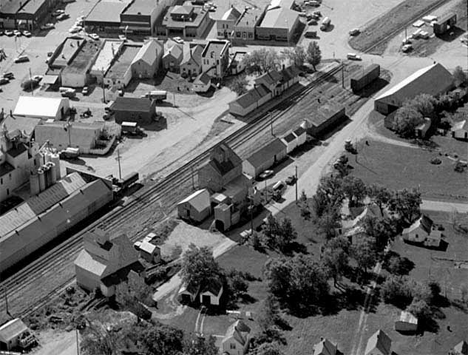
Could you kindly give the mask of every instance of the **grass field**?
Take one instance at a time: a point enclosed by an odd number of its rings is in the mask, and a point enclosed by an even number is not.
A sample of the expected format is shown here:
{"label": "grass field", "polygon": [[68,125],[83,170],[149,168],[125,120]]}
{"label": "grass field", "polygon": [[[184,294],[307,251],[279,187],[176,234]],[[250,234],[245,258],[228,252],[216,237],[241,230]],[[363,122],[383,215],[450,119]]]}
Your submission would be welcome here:
{"label": "grass field", "polygon": [[[362,179],[367,183],[377,183],[395,190],[405,188],[419,188],[423,199],[432,199],[457,202],[468,201],[468,192],[466,188],[467,173],[458,173],[454,171],[455,161],[436,151],[432,152],[424,149],[404,147],[375,141],[369,141],[369,147],[359,141],[358,146],[359,153],[357,156],[349,155],[349,164],[353,167],[352,174]],[[437,157],[443,161],[441,165],[431,165],[430,160]],[[453,146],[460,150],[459,142],[450,142],[449,151],[453,152]],[[463,152],[458,152],[461,157]]]}
{"label": "grass field", "polygon": [[[417,20],[427,9],[429,7],[436,3],[440,2],[440,0],[406,0],[364,28],[359,35],[350,39],[349,43],[352,48],[359,51],[364,51],[376,43],[390,33],[402,27],[409,22]],[[390,38],[371,50],[370,53],[380,55],[384,52]]]}

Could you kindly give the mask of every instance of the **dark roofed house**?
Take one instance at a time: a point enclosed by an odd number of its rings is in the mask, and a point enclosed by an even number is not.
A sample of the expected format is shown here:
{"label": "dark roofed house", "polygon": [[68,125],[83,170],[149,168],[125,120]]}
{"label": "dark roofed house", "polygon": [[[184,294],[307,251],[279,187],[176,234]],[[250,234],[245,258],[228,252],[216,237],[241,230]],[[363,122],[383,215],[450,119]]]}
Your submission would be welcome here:
{"label": "dark roofed house", "polygon": [[267,88],[272,92],[273,96],[277,96],[278,95],[282,92],[281,89],[281,82],[283,78],[283,77],[279,72],[275,70],[270,70],[272,71],[267,72],[255,79],[255,84],[258,85],[263,85]]}
{"label": "dark roofed house", "polygon": [[255,87],[235,100],[229,103],[229,113],[240,116],[245,116],[249,113],[256,109],[271,99],[272,95],[271,91],[263,85],[256,85]]}
{"label": "dark roofed house", "polygon": [[365,352],[365,355],[391,355],[391,347],[392,341],[385,332],[379,330],[371,336],[368,341]]}
{"label": "dark roofed house", "polygon": [[272,166],[281,161],[286,157],[287,153],[287,148],[285,144],[278,138],[277,138],[254,153],[243,162],[243,172],[255,178],[261,173]]}
{"label": "dark roofed house", "polygon": [[431,233],[433,225],[433,221],[427,216],[423,214],[419,219],[414,222],[411,226],[403,230],[402,234],[404,241],[414,242],[418,242],[423,243]]}
{"label": "dark roofed house", "polygon": [[200,293],[200,303],[206,306],[219,306],[220,304],[221,297],[223,293],[223,286],[220,280],[211,279],[209,283],[203,287]]}
{"label": "dark roofed house", "polygon": [[221,143],[212,150],[209,161],[201,166],[198,171],[198,179],[200,188],[207,188],[215,192],[219,192],[232,181],[237,178],[242,174],[242,161],[238,155],[225,143]]}
{"label": "dark roofed house", "polygon": [[113,104],[112,103],[111,108],[114,112],[115,118],[115,122],[120,124],[125,121],[126,122],[135,122],[139,124],[147,124],[151,123],[155,115],[156,111],[156,101],[148,98],[117,97]]}

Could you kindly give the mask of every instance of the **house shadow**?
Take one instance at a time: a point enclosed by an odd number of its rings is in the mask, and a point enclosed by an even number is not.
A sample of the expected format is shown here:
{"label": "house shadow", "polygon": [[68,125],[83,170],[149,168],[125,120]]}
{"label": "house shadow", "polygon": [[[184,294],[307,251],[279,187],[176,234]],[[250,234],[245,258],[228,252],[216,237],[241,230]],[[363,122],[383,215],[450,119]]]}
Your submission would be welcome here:
{"label": "house shadow", "polygon": [[[293,163],[294,163],[294,160],[289,156],[288,155],[285,159],[273,166],[274,175],[275,174],[279,173],[278,172],[283,170]],[[291,171],[291,175],[294,175],[294,171]]]}
{"label": "house shadow", "polygon": [[321,31],[325,32],[329,32],[333,31],[333,30],[335,27],[333,23],[329,25],[324,29],[321,29]]}
{"label": "house shadow", "polygon": [[213,97],[215,92],[216,92],[216,88],[212,85],[207,91],[208,92],[196,92],[197,95],[201,97],[207,98],[211,98]]}
{"label": "house shadow", "polygon": [[452,28],[444,33],[437,36],[437,37],[446,42],[451,42],[455,40],[461,36],[466,32],[465,30],[457,26],[453,26]]}
{"label": "house shadow", "polygon": [[[361,288],[353,286],[347,286],[341,287],[337,283],[337,291],[332,293],[323,307],[322,310],[323,315],[335,315],[343,310],[352,311],[362,309],[366,306],[366,298],[367,294],[364,288]],[[367,313],[375,313],[379,302],[379,295],[376,289],[374,291],[372,297],[369,298],[368,308],[366,310]]]}
{"label": "house shadow", "polygon": [[156,121],[151,122],[150,124],[142,125],[143,128],[148,131],[155,132],[161,131],[167,129],[168,125],[167,120],[165,117],[161,117]]}

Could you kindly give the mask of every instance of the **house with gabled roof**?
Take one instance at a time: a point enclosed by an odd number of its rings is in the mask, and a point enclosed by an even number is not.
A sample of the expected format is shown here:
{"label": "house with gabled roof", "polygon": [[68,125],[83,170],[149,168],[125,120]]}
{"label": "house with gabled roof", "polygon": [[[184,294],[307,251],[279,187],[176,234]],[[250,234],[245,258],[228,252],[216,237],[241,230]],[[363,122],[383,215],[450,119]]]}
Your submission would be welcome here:
{"label": "house with gabled roof", "polygon": [[391,355],[391,349],[392,341],[384,331],[379,330],[371,336],[368,341],[364,355]]}
{"label": "house with gabled roof", "polygon": [[281,161],[286,157],[287,153],[287,149],[286,145],[283,141],[277,138],[262,148],[258,150],[251,155],[244,161],[242,165],[244,173],[254,178],[255,178],[261,173],[272,166]]}
{"label": "house with gabled roof", "polygon": [[239,97],[235,100],[229,103],[229,112],[234,115],[245,116],[267,102],[272,98],[272,92],[268,88],[263,85],[256,85],[255,87]]}
{"label": "house with gabled roof", "polygon": [[247,352],[250,341],[250,334],[251,330],[242,320],[238,320],[230,325],[227,330],[221,344],[221,350],[223,354],[234,355],[243,355]]}
{"label": "house with gabled roof", "polygon": [[313,355],[336,355],[337,351],[337,345],[333,344],[329,340],[325,338],[321,338],[320,342],[314,345],[314,351]]}
{"label": "house with gabled roof", "polygon": [[188,284],[188,285],[184,283],[181,286],[178,293],[179,302],[187,304],[195,302],[196,299],[198,295],[200,288],[199,284],[198,286],[197,286],[193,284]]}
{"label": "house with gabled roof", "polygon": [[193,84],[193,90],[196,92],[201,93],[205,93],[209,90],[212,85],[211,78],[207,73],[203,73],[199,75],[198,75],[194,81]]}
{"label": "house with gabled roof", "polygon": [[178,216],[183,219],[186,219],[197,222],[200,222],[207,218],[211,213],[211,208],[210,195],[208,189],[202,189],[195,192],[181,201],[177,204]]}
{"label": "house with gabled roof", "polygon": [[74,262],[75,266],[76,281],[79,286],[87,290],[92,291],[99,288],[104,296],[109,297],[115,294],[116,287],[121,283],[126,281],[130,272],[133,271],[143,276],[144,268],[138,260],[138,254],[129,239],[125,234],[112,235],[100,229],[95,229],[84,236],[84,248],[80,253]]}
{"label": "house with gabled roof", "polygon": [[270,70],[257,78],[254,81],[256,85],[263,85],[267,88],[272,92],[272,96],[276,96],[282,93],[281,86],[282,76],[278,71],[274,70]]}
{"label": "house with gabled roof", "polygon": [[197,75],[201,73],[202,66],[201,63],[202,62],[201,55],[205,45],[199,44],[185,43],[183,47],[183,58],[180,64],[180,70],[182,74],[186,73],[189,77]]}
{"label": "house with gabled roof", "polygon": [[454,123],[451,129],[453,139],[454,138],[464,140],[468,140],[468,121],[467,119]]}
{"label": "house with gabled roof", "polygon": [[434,224],[432,220],[428,216],[423,214],[419,219],[414,222],[411,226],[403,230],[402,234],[404,241],[417,242],[424,242],[431,233]]}
{"label": "house with gabled roof", "polygon": [[145,79],[154,77],[157,73],[158,68],[160,67],[163,54],[164,48],[163,44],[156,39],[152,38],[145,43],[138,52],[134,58],[131,64],[132,70],[132,77],[141,79]]}
{"label": "house with gabled roof", "polygon": [[14,350],[18,350],[25,349],[32,345],[36,342],[36,338],[31,331],[21,319],[17,318],[10,320],[6,323],[0,326],[0,349]]}
{"label": "house with gabled roof", "polygon": [[233,37],[234,27],[238,19],[241,17],[242,13],[232,5],[223,15],[222,18],[217,20],[216,22],[217,34],[217,38],[222,39],[229,39]]}
{"label": "house with gabled roof", "polygon": [[163,66],[164,69],[174,72],[180,72],[180,65],[183,59],[183,43],[177,42],[169,38],[164,45],[164,54],[162,58]]}
{"label": "house with gabled roof", "polygon": [[449,355],[468,355],[468,344],[466,341],[462,341],[453,347],[449,353]]}
{"label": "house with gabled roof", "polygon": [[217,279],[213,279],[203,286],[200,293],[200,303],[206,306],[219,306],[220,304],[222,294],[224,289],[221,281]]}

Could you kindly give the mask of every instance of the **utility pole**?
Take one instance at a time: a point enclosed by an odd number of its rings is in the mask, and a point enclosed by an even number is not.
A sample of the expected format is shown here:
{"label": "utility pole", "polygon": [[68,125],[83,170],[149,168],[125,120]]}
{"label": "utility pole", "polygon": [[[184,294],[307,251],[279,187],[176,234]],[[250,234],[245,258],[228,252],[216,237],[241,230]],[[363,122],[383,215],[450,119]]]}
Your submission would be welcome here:
{"label": "utility pole", "polygon": [[121,158],[119,149],[117,149],[117,155],[118,155],[116,159],[118,161],[119,175],[119,180],[123,179],[122,178],[121,171],[121,161],[120,163]]}
{"label": "utility pole", "polygon": [[265,179],[265,204],[268,203],[268,198],[267,183],[267,179]]}
{"label": "utility pole", "polygon": [[344,81],[344,62],[342,62],[342,72],[341,70],[342,76],[342,87],[345,88]]}
{"label": "utility pole", "polygon": [[175,109],[176,105],[175,92],[174,94],[173,92],[173,106]]}
{"label": "utility pole", "polygon": [[34,96],[33,85],[32,77],[31,72],[31,68],[29,68],[29,77],[31,88],[31,92],[32,96]]}
{"label": "utility pole", "polygon": [[194,175],[193,171],[193,167],[191,167],[191,175],[192,185],[192,189],[195,190]]}
{"label": "utility pole", "polygon": [[295,195],[296,205],[298,201],[298,180],[297,165],[295,167]]}
{"label": "utility pole", "polygon": [[106,103],[105,89],[104,82],[104,75],[105,73],[104,68],[101,68],[102,74],[102,83],[103,99],[103,103]]}
{"label": "utility pole", "polygon": [[76,332],[76,341],[77,351],[77,355],[80,355],[79,339],[79,335],[77,327],[75,330]]}
{"label": "utility pole", "polygon": [[271,131],[271,135],[274,136],[273,126],[273,122],[272,113],[271,111],[269,112],[270,116],[270,123]]}
{"label": "utility pole", "polygon": [[250,212],[251,228],[251,233],[255,232],[254,231],[253,224],[253,196],[251,196],[250,199]]}

